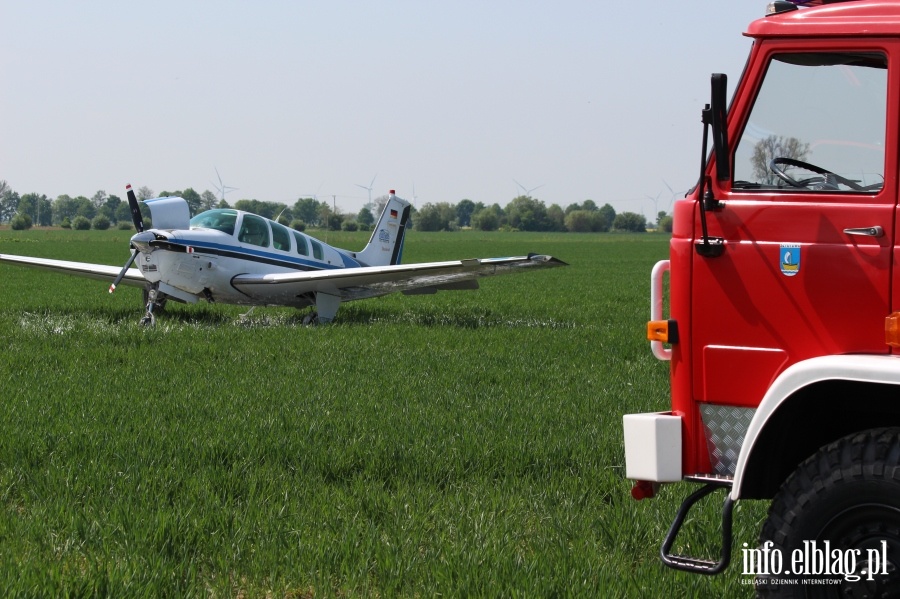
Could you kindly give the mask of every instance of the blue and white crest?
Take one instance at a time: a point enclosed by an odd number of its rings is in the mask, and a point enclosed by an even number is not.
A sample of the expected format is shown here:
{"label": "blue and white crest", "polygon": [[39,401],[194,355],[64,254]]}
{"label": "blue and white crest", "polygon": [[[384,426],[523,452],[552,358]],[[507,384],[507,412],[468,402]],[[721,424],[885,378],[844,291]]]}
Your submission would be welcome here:
{"label": "blue and white crest", "polygon": [[794,276],[799,273],[801,264],[801,246],[798,244],[781,244],[780,249],[780,266],[782,274],[786,276]]}

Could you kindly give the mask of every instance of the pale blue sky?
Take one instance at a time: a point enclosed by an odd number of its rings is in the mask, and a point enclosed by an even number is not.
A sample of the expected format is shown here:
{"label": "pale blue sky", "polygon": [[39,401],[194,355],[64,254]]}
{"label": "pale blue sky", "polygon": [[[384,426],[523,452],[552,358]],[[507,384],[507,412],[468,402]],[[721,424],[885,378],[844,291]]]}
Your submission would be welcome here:
{"label": "pale blue sky", "polygon": [[373,198],[392,189],[418,203],[469,200],[505,204],[520,192],[515,179],[546,203],[564,206],[587,199],[652,216],[657,195],[660,209],[668,209],[671,196],[666,183],[679,193],[692,186],[698,175],[701,136],[700,109],[708,101],[710,72],[726,72],[732,85],[741,73],[751,42],[741,35],[750,21],[763,16],[765,0],[606,2],[457,1],[303,2],[27,2],[0,0],[0,175],[16,192],[91,196],[100,189],[123,197],[126,182],[160,191],[187,188],[214,190],[217,167],[227,185],[240,188],[226,196],[293,203],[298,197],[314,194],[354,213],[368,198],[364,188],[376,174]]}

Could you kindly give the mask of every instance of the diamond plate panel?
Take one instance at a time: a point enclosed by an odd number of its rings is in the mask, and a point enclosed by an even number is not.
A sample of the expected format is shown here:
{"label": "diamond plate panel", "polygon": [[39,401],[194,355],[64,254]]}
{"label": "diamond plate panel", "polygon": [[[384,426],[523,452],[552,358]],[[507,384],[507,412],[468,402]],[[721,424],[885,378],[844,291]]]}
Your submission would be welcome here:
{"label": "diamond plate panel", "polygon": [[700,404],[700,411],[706,433],[710,459],[715,474],[733,476],[735,472],[737,459],[748,427],[755,413],[756,408],[739,407],[710,404]]}

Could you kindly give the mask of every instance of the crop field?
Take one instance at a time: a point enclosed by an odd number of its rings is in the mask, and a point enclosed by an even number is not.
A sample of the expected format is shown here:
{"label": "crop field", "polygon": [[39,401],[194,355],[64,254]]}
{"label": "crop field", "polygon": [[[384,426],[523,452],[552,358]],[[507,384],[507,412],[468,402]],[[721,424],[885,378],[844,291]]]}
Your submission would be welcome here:
{"label": "crop field", "polygon": [[[667,256],[667,238],[661,235],[481,233],[409,233],[404,254],[405,262],[546,253],[570,263],[569,267],[484,279],[479,290],[410,297],[399,295],[344,304],[332,326],[303,327],[301,311],[259,308],[242,321],[240,306],[169,304],[154,328],[141,328],[141,291],[123,286],[111,297],[103,282],[12,266],[0,266],[0,386],[5,406],[0,412],[0,595],[98,597],[543,597],[728,597],[753,595],[741,572],[741,544],[755,545],[766,504],[743,501],[735,508],[734,561],[725,576],[705,577],[670,571],[658,559],[659,546],[680,502],[695,486],[670,484],[655,500],[635,502],[624,474],[621,419],[624,413],[667,409],[668,366],[652,358],[645,338],[651,266]],[[0,231],[0,252],[122,265],[128,256],[128,231]],[[722,495],[716,493],[691,522],[681,543],[687,553],[715,555]],[[361,248],[368,234],[329,233],[329,244]]]}

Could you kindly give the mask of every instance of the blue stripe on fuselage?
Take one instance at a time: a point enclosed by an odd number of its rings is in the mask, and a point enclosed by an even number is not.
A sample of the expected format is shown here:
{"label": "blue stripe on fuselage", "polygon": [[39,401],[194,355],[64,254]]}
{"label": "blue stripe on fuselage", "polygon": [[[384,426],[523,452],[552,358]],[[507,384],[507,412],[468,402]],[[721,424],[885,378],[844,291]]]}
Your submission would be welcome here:
{"label": "blue stripe on fuselage", "polygon": [[353,261],[340,252],[344,265],[335,265],[303,258],[296,256],[251,249],[245,247],[228,244],[221,244],[183,238],[173,238],[167,242],[179,245],[189,246],[200,252],[232,258],[302,270],[337,269],[360,265],[356,263],[348,264],[348,260]]}

